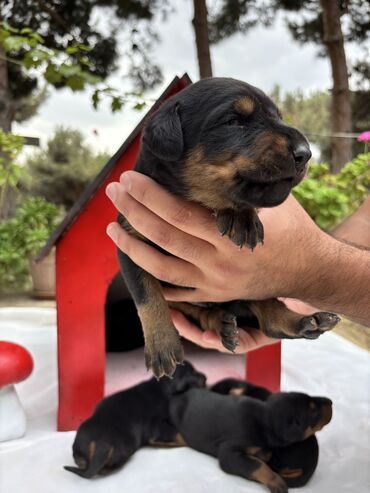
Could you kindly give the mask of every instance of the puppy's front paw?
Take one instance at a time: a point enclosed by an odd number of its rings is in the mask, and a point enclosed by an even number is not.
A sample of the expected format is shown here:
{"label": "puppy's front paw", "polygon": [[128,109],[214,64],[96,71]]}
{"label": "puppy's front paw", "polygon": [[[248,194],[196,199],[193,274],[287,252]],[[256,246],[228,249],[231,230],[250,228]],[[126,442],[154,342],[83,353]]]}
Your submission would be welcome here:
{"label": "puppy's front paw", "polygon": [[264,235],[263,225],[259,219],[257,213],[252,209],[238,212],[231,210],[223,210],[216,213],[217,226],[222,236],[226,235],[239,247],[247,246],[252,250],[256,247],[258,243],[263,243]]}
{"label": "puppy's front paw", "polygon": [[317,312],[310,316],[306,316],[301,319],[298,324],[297,329],[297,336],[308,339],[316,339],[322,334],[334,328],[336,324],[340,321],[340,317],[335,314],[326,312]]}
{"label": "puppy's front paw", "polygon": [[165,332],[159,333],[154,333],[152,337],[145,341],[145,361],[147,369],[151,369],[154,375],[158,379],[165,375],[171,377],[175,372],[177,364],[181,364],[184,359],[183,349],[177,332],[174,328]]}
{"label": "puppy's front paw", "polygon": [[272,483],[268,484],[267,485],[271,493],[288,493],[288,488],[286,483],[280,476],[276,475],[276,477]]}

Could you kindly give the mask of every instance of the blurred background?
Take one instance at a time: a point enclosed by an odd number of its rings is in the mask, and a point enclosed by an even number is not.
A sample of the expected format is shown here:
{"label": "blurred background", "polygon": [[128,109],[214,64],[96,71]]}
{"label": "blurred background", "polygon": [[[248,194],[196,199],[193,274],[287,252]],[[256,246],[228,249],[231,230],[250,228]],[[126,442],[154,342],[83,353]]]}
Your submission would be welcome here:
{"label": "blurred background", "polygon": [[28,261],[34,258],[87,185],[116,151],[173,77],[187,72],[193,81],[210,76],[235,77],[257,86],[271,96],[281,110],[285,121],[303,131],[311,143],[314,155],[308,177],[295,191],[296,196],[321,228],[330,231],[356,210],[370,193],[370,155],[367,150],[370,139],[370,0],[131,0],[6,0],[0,3],[0,294],[26,292],[32,289]]}

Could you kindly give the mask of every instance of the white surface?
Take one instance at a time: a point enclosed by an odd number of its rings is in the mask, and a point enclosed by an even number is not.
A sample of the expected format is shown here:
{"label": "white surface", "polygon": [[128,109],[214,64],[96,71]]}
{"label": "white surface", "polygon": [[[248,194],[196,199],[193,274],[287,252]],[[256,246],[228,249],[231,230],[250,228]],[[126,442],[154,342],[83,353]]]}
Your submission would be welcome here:
{"label": "white surface", "polygon": [[8,385],[0,390],[0,442],[19,438],[23,437],[26,431],[26,416],[18,396],[14,385]]}
{"label": "white surface", "polygon": [[[87,480],[65,471],[61,466],[72,463],[71,447],[75,432],[59,433],[55,431],[57,399],[55,311],[51,309],[28,309],[2,308],[0,312],[0,339],[18,342],[30,350],[35,362],[35,369],[30,378],[16,387],[28,417],[28,431],[24,438],[0,444],[0,491],[20,493],[99,493],[168,493],[172,491],[179,493],[249,493],[268,491],[261,486],[237,477],[227,475],[220,470],[215,459],[188,449],[157,450],[147,448],[138,452],[123,469],[109,477]],[[318,436],[320,444],[320,459],[318,468],[309,485],[301,489],[302,493],[370,493],[370,354],[332,334],[327,334],[317,341],[285,341],[283,348],[283,389],[301,391],[330,397],[334,403],[334,419]],[[143,363],[141,351],[134,351],[128,354],[110,356],[107,367],[107,392],[118,389],[122,380],[139,380],[149,375],[142,368]],[[197,351],[191,353],[190,359],[201,369],[211,374],[211,380],[222,375],[243,377],[243,358]]]}

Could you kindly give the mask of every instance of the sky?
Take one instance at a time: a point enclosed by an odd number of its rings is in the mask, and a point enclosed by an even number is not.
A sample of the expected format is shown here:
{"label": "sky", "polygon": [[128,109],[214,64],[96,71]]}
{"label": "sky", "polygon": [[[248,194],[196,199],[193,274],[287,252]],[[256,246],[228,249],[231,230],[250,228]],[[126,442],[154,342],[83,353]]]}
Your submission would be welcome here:
{"label": "sky", "polygon": [[[306,92],[314,90],[328,90],[331,86],[330,67],[327,59],[317,57],[317,46],[309,45],[302,46],[293,40],[280,14],[273,26],[268,28],[260,27],[254,28],[246,35],[236,35],[211,48],[213,75],[231,77],[243,80],[258,87],[268,93],[278,83],[284,92],[300,88]],[[14,130],[17,134],[39,137],[43,146],[58,125],[79,129],[84,135],[89,145],[97,151],[106,151],[113,155],[148,109],[140,112],[127,108],[120,112],[112,114],[107,104],[103,103],[98,111],[92,108],[90,92],[73,93],[68,89],[62,90],[50,90],[50,96],[39,110],[38,115],[21,125],[14,125]],[[166,22],[160,19],[156,19],[156,27],[160,35],[160,42],[155,45],[153,52],[154,59],[161,66],[164,76],[164,82],[150,97],[157,97],[173,78],[186,72],[194,81],[198,79],[198,71],[194,35],[191,23],[192,15],[192,0],[176,0],[171,2],[177,10],[171,14]],[[120,71],[115,75],[109,78],[107,82],[123,91],[129,89]],[[350,58],[361,54],[360,49],[355,46],[349,46],[346,51]],[[28,147],[27,153],[32,152]]]}

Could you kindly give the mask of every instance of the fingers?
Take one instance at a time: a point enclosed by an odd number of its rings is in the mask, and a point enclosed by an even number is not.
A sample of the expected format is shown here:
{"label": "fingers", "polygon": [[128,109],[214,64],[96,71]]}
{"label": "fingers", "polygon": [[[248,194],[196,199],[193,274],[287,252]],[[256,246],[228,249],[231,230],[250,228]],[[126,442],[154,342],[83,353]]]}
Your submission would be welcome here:
{"label": "fingers", "polygon": [[278,341],[267,336],[261,331],[257,329],[251,328],[244,328],[239,331],[239,345],[236,352],[245,353],[257,349],[266,345],[270,345],[278,342]]}
{"label": "fingers", "polygon": [[210,242],[217,241],[220,237],[214,218],[211,212],[204,208],[193,203],[190,203],[169,193],[154,181],[148,177],[134,171],[128,171],[121,175],[120,182],[132,197],[168,223],[181,230],[189,234]]}
{"label": "fingers", "polygon": [[187,287],[193,287],[193,285],[200,282],[200,273],[196,267],[181,259],[163,254],[149,245],[123,230],[118,223],[112,223],[108,225],[107,233],[112,239],[120,250],[127,254],[133,262],[158,279],[172,284]]}
{"label": "fingers", "polygon": [[200,239],[190,235],[182,231],[171,225],[131,197],[119,183],[111,183],[107,188],[107,194],[110,194],[113,202],[116,207],[124,216],[133,228],[140,233],[146,238],[170,253],[178,257],[188,261],[195,262],[201,258],[208,258],[209,249],[215,249],[212,245]]}
{"label": "fingers", "polygon": [[213,349],[228,354],[243,354],[261,347],[278,342],[276,339],[273,339],[266,336],[260,331],[256,329],[250,328],[241,329],[239,332],[239,344],[236,349],[235,353],[230,353],[222,344],[218,336],[215,332],[207,331],[204,332],[198,327],[192,323],[181,313],[175,310],[171,310],[172,321],[182,337],[206,349]]}
{"label": "fingers", "polygon": [[216,334],[210,331],[206,331],[204,332],[198,327],[192,323],[183,315],[179,312],[175,310],[171,310],[171,314],[173,322],[175,326],[179,332],[181,336],[197,345],[206,349],[214,349],[223,352],[228,352],[222,345]]}

